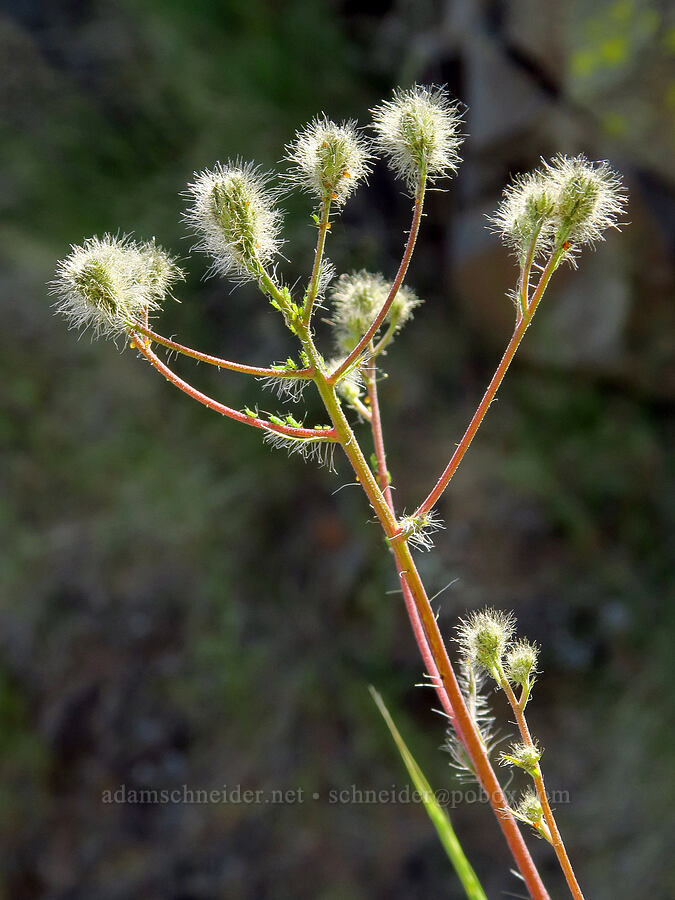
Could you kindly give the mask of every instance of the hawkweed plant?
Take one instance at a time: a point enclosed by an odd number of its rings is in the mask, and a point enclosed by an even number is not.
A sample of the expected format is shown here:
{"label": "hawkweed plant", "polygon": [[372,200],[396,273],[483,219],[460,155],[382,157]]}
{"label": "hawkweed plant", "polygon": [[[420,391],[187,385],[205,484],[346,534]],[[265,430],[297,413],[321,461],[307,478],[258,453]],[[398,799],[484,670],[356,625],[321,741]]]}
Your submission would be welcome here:
{"label": "hawkweed plant", "polygon": [[[448,748],[456,765],[476,778],[488,798],[527,889],[538,900],[549,897],[518,826],[524,822],[552,845],[574,898],[583,898],[546,795],[540,765],[541,749],[532,737],[524,714],[536,673],[537,646],[515,637],[514,618],[488,609],[471,615],[458,627],[459,659],[454,667],[411,551],[430,549],[442,522],[435,509],[476,434],[556,270],[565,262],[576,267],[582,250],[616,226],[626,199],[619,178],[606,163],[559,155],[509,184],[490,224],[514,255],[519,270],[512,294],[515,330],[467,429],[429,493],[411,513],[395,509],[377,395],[384,352],[421,303],[413,291],[403,285],[419,232],[427,189],[457,173],[463,136],[460,110],[444,88],[417,86],[396,93],[372,111],[370,137],[353,122],[334,123],[323,114],[304,127],[286,147],[285,170],[278,179],[246,161],[228,161],[196,174],[188,189],[189,204],[184,218],[197,239],[195,249],[208,255],[211,274],[256,284],[299,343],[297,356],[265,367],[230,361],[187,347],[159,333],[150,322],[184,275],[173,258],[153,241],[142,243],[108,235],[90,238],[59,263],[52,288],[58,310],[76,327],[128,341],[162,376],[193,399],[228,418],[259,431],[264,441],[331,466],[336,446],[344,452],[380,524],[395,563],[411,625],[426,670],[449,724]],[[337,277],[324,252],[333,219],[366,180],[376,156],[384,157],[411,198],[412,220],[398,270],[392,278],[363,270]],[[165,348],[210,365],[259,378],[281,398],[295,400],[312,383],[325,407],[326,423],[309,427],[285,410],[273,415],[232,408],[196,389],[171,369],[157,351]],[[282,243],[279,193],[298,188],[313,200],[312,218],[317,232],[315,259],[303,293],[286,285],[277,268]],[[484,687],[492,683],[504,692],[514,714],[520,740],[496,760]],[[523,771],[532,784],[512,809],[494,768],[498,763]],[[335,345],[325,356],[315,344],[315,313],[328,305]],[[356,432],[365,427],[375,452],[367,455]]]}

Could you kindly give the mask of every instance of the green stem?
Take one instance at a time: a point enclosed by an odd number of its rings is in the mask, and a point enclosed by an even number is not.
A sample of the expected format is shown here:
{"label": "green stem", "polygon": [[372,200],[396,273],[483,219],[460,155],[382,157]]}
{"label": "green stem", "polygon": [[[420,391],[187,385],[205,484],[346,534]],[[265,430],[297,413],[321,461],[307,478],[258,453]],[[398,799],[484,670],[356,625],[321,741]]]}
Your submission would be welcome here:
{"label": "green stem", "polygon": [[313,267],[303,313],[303,320],[305,324],[309,324],[311,317],[314,303],[318,293],[324,251],[327,233],[329,229],[329,222],[331,203],[330,198],[323,198],[321,206],[321,214],[318,229],[318,235]]}

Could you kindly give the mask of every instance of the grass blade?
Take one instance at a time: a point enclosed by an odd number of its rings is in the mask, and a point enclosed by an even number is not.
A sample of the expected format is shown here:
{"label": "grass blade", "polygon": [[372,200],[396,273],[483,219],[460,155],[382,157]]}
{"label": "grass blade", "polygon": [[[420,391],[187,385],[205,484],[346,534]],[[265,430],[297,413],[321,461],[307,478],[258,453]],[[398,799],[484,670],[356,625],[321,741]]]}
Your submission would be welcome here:
{"label": "grass blade", "polygon": [[463,886],[469,900],[487,900],[486,895],[475,873],[463,851],[446,812],[438,803],[428,782],[405,743],[387,709],[379,693],[371,686],[369,690],[396,744],[411,779],[423,802],[428,815],[438,834],[444,848]]}

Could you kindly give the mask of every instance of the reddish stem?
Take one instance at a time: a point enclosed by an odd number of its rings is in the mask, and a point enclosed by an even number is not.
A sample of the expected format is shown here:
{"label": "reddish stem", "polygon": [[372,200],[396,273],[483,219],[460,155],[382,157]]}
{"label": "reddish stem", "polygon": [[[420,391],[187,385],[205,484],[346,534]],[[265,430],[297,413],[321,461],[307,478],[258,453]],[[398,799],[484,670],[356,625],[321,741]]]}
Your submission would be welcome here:
{"label": "reddish stem", "polygon": [[419,516],[429,512],[433,508],[453,477],[491,405],[524,335],[532,320],[534,314],[550,278],[559,260],[559,256],[553,255],[544,270],[525,315],[517,319],[516,327],[499,364],[471,421],[445,469],[430,493],[413,514]]}
{"label": "reddish stem", "polygon": [[[547,796],[544,782],[539,765],[537,771],[532,775],[545,818],[551,837],[551,842],[571,893],[575,900],[585,900],[577,880]],[[506,677],[502,677],[501,685],[516,717],[516,722],[523,741],[528,747],[535,747],[526,719],[523,706],[519,703],[511,686]]]}
{"label": "reddish stem", "polygon": [[533,900],[549,900],[549,896],[543,884],[517,825],[489,759],[486,748],[475,726],[458,683],[424,587],[406,543],[395,543],[394,550],[400,577],[406,581],[419,615],[427,640],[429,648],[438,669],[440,681],[447,695],[455,717],[455,726],[471,760],[478,779],[486,794],[522,876]]}
{"label": "reddish stem", "polygon": [[421,177],[416,196],[413,217],[408,238],[402,259],[386,300],[373,322],[354,348],[346,358],[328,378],[329,384],[335,384],[339,379],[363,353],[382,324],[404,280],[414,249],[422,217],[425,189],[425,178]]}
{"label": "reddish stem", "polygon": [[335,428],[327,429],[309,429],[277,424],[248,415],[225,405],[204,394],[182,379],[160,360],[150,348],[149,343],[145,341],[134,331],[130,329],[130,334],[139,350],[153,366],[159,372],[170,382],[191,397],[211,409],[234,420],[262,430],[298,439],[320,439],[330,441],[337,441],[337,434]]}
{"label": "reddish stem", "polygon": [[[404,577],[400,577],[401,588],[414,637],[423,660],[424,666],[443,708],[451,723],[455,724],[454,712],[427,641],[419,614],[409,587]],[[377,480],[390,508],[394,513],[394,506],[386,458],[379,404],[375,365],[371,364],[364,373],[370,401],[371,415],[370,421],[377,463]]]}
{"label": "reddish stem", "polygon": [[165,337],[150,329],[147,325],[143,326],[138,323],[133,328],[138,332],[149,338],[156,343],[199,361],[218,367],[223,368],[244,374],[265,377],[294,378],[311,378],[314,370],[310,368],[285,371],[273,368],[252,366],[227,360],[198,351]]}

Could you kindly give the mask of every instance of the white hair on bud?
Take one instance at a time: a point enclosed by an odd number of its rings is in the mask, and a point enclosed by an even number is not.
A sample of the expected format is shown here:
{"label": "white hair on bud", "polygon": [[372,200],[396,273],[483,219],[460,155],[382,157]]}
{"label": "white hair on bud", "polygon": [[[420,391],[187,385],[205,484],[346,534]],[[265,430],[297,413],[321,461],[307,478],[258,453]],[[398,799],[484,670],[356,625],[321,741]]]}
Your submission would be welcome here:
{"label": "white hair on bud", "polygon": [[455,173],[461,160],[458,151],[463,139],[460,130],[462,119],[456,102],[451,100],[446,88],[415,85],[407,90],[395,90],[392,100],[384,102],[372,110],[376,146],[388,157],[393,171],[406,182],[409,189],[414,192],[422,176],[430,181]]}
{"label": "white hair on bud", "polygon": [[592,162],[582,155],[570,158],[561,153],[543,166],[556,197],[554,215],[560,239],[579,245],[590,243],[603,239],[603,232],[609,228],[616,228],[626,202],[626,193],[620,176],[604,161]]}
{"label": "white hair on bud", "polygon": [[296,134],[295,140],[286,147],[286,159],[291,165],[285,179],[322,201],[330,200],[341,207],[371,171],[369,146],[366,140],[359,131],[354,120],[337,124],[323,115],[316,118]]}
{"label": "white hair on bud", "polygon": [[70,321],[71,327],[82,328],[91,327],[95,335],[118,334],[160,306],[161,302],[170,292],[173,282],[183,277],[173,258],[153,241],[138,244],[126,236],[118,237],[107,234],[100,238],[95,236],[88,239],[80,246],[73,245],[70,254],[58,263],[55,279],[50,284],[50,292],[57,297],[56,309]]}
{"label": "white hair on bud", "polygon": [[612,170],[606,162],[589,162],[584,155],[570,157],[559,155],[532,172],[518,176],[505,188],[502,200],[490,222],[493,228],[500,233],[506,245],[512,248],[522,262],[532,249],[534,258],[567,245],[568,257],[573,260],[573,254],[584,245],[601,240],[606,229],[616,227],[626,202],[625,190],[619,175]]}
{"label": "white hair on bud", "polygon": [[[391,286],[382,275],[362,270],[340,276],[331,288],[330,297],[333,309],[333,323],[336,347],[341,352],[347,354],[353,349],[370,326],[387,299]],[[396,332],[411,319],[415,308],[423,302],[409,288],[401,287],[397,294],[382,325],[388,326],[393,324]]]}
{"label": "white hair on bud", "polygon": [[261,273],[261,268],[273,261],[281,246],[280,237],[281,213],[275,206],[277,193],[270,188],[270,176],[253,164],[237,161],[224,164],[216,163],[214,167],[195,174],[195,179],[188,187],[187,193],[191,202],[183,217],[200,240],[193,249],[204,252],[213,259],[211,273],[234,277],[241,281],[257,279]]}

